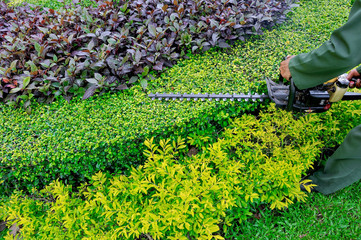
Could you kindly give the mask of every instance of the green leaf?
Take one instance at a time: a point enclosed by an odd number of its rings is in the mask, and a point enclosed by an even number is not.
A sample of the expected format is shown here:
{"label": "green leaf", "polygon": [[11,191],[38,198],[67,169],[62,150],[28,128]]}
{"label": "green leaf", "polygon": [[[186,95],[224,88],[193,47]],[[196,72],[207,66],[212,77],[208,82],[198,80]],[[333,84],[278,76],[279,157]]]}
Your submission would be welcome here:
{"label": "green leaf", "polygon": [[32,62],[30,62],[31,70],[31,72],[35,72],[39,70],[38,69],[36,65]]}
{"label": "green leaf", "polygon": [[24,103],[24,106],[22,107],[27,108],[30,106],[31,102],[32,101],[28,100]]}
{"label": "green leaf", "polygon": [[110,45],[112,45],[116,44],[117,41],[113,38],[108,38],[107,41]]}
{"label": "green leaf", "polygon": [[86,81],[88,81],[90,83],[94,84],[98,84],[98,81],[94,78],[87,78]]}
{"label": "green leaf", "polygon": [[10,65],[10,69],[13,70],[17,69],[16,68],[16,65],[18,61],[19,60],[14,60]]}
{"label": "green leaf", "polygon": [[125,64],[128,60],[129,59],[129,55],[127,54],[122,60],[120,64],[121,65]]}
{"label": "green leaf", "polygon": [[13,39],[14,40],[11,36],[7,35],[5,37],[6,41],[7,40],[11,43],[13,43]]}
{"label": "green leaf", "polygon": [[138,79],[138,77],[136,76],[132,76],[134,77],[131,77],[128,83],[130,84],[135,83]]}
{"label": "green leaf", "polygon": [[6,103],[6,105],[11,106],[15,106],[16,104],[16,102],[12,101],[10,101]]}
{"label": "green leaf", "polygon": [[178,17],[177,13],[172,13],[170,16],[170,20],[173,22],[175,19],[176,18]]}
{"label": "green leaf", "polygon": [[51,64],[49,59],[46,59],[46,60],[40,63],[45,69],[50,67],[50,63]]}
{"label": "green leaf", "polygon": [[23,88],[21,89],[25,89],[28,85],[30,82],[30,76],[26,77],[25,77],[23,81]]}
{"label": "green leaf", "polygon": [[91,40],[88,45],[87,48],[90,52],[93,48],[94,48],[95,44],[93,40]]}
{"label": "green leaf", "polygon": [[98,73],[94,73],[94,76],[97,81],[101,81],[102,79],[102,75]]}
{"label": "green leaf", "polygon": [[138,48],[135,53],[135,62],[138,63],[140,62],[142,55],[140,51],[139,50]]}
{"label": "green leaf", "polygon": [[156,27],[154,25],[150,24],[148,26],[148,30],[151,36],[154,37],[157,35]]}
{"label": "green leaf", "polygon": [[38,25],[38,29],[45,34],[46,34],[50,31],[49,30],[48,28],[39,27]]}
{"label": "green leaf", "polygon": [[17,97],[24,100],[26,100],[28,99],[28,96],[26,95],[21,95]]}
{"label": "green leaf", "polygon": [[35,41],[34,46],[38,54],[38,56],[40,56],[41,50],[41,46],[37,41],[36,43]]}
{"label": "green leaf", "polygon": [[16,93],[20,91],[21,90],[23,89],[20,88],[15,88],[11,89],[10,93]]}
{"label": "green leaf", "polygon": [[147,67],[144,67],[144,69],[142,73],[142,77],[144,77],[148,75],[150,67],[149,69],[149,66],[145,66]]}
{"label": "green leaf", "polygon": [[124,13],[125,13],[128,7],[128,3],[126,2],[120,10]]}
{"label": "green leaf", "polygon": [[148,83],[146,79],[142,79],[140,82],[141,85],[144,90],[147,88]]}

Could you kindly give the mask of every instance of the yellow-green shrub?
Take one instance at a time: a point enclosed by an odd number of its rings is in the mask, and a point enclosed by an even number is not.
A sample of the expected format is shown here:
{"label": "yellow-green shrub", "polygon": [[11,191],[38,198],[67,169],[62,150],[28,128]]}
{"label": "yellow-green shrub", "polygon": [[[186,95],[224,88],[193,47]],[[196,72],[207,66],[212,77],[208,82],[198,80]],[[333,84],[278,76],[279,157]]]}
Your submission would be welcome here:
{"label": "yellow-green shrub", "polygon": [[298,120],[294,119],[291,113],[276,111],[273,104],[267,112],[261,112],[259,118],[249,115],[235,119],[230,128],[226,129],[224,136],[215,143],[210,145],[201,153],[191,158],[183,156],[180,150],[186,146],[181,137],[176,141],[162,140],[158,145],[153,143],[153,138],[144,142],[148,149],[144,152],[148,159],[145,165],[132,170],[129,176],[120,175],[108,178],[101,172],[93,176],[92,181],[87,185],[83,185],[76,191],[57,180],[39,192],[35,190],[32,196],[21,197],[21,193],[12,196],[10,201],[4,204],[0,219],[8,219],[8,226],[17,223],[21,228],[20,234],[25,239],[81,239],[115,239],[132,239],[149,236],[155,239],[203,239],[220,238],[229,230],[227,226],[234,221],[245,221],[248,217],[253,204],[267,203],[272,208],[282,209],[296,200],[304,200],[305,194],[300,191],[299,184],[301,177],[311,166],[324,144],[316,138],[324,129],[317,115],[309,115]]}

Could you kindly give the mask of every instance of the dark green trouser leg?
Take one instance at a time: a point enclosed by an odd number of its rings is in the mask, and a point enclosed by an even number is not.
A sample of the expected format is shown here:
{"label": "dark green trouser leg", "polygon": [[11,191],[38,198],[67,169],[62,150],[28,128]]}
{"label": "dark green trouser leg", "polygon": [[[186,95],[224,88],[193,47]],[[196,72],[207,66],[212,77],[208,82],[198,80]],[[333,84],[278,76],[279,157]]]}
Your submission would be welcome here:
{"label": "dark green trouser leg", "polygon": [[319,171],[314,173],[313,175],[309,177],[317,187],[315,187],[316,190],[326,195],[337,191],[361,179],[361,124],[350,131],[346,137],[344,141],[331,157],[327,161],[324,170]]}

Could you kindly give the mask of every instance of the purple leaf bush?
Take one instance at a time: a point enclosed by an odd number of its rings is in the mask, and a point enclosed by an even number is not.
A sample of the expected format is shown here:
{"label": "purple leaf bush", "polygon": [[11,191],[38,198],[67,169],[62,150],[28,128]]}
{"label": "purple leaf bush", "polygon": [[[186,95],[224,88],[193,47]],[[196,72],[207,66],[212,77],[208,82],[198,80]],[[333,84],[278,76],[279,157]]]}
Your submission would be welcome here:
{"label": "purple leaf bush", "polygon": [[143,81],[153,72],[163,71],[165,67],[170,67],[188,52],[196,53],[217,46],[225,49],[235,40],[244,40],[246,36],[262,34],[262,28],[268,28],[285,21],[285,15],[292,6],[292,1],[218,0],[135,0],[117,2],[97,1],[97,7],[68,7],[55,10],[38,6],[23,5],[18,7],[9,7],[2,1],[0,7],[0,100],[10,105],[16,105],[21,102],[27,107],[33,97],[40,102],[52,102],[56,96],[62,96],[68,100],[75,96],[81,96],[85,99],[97,93],[126,89],[139,80]]}

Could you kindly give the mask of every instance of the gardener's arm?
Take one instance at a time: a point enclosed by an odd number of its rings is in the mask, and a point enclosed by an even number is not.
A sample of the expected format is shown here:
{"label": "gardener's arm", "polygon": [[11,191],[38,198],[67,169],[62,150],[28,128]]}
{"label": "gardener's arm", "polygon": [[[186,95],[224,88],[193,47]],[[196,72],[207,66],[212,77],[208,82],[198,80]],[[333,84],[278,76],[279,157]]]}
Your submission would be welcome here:
{"label": "gardener's arm", "polygon": [[[296,85],[299,89],[304,89],[316,86],[342,74],[361,63],[361,0],[356,0],[351,10],[347,23],[333,32],[330,39],[317,49],[305,54],[300,54],[283,62],[280,68],[282,75],[287,78],[287,77],[284,69],[289,67],[289,72]],[[357,68],[357,72],[361,73],[361,67]]]}

